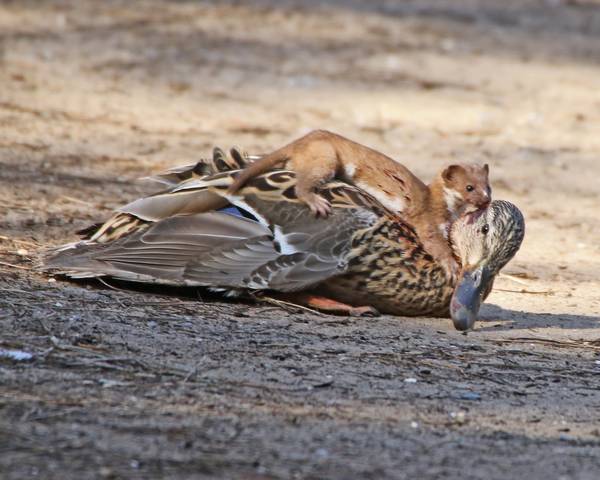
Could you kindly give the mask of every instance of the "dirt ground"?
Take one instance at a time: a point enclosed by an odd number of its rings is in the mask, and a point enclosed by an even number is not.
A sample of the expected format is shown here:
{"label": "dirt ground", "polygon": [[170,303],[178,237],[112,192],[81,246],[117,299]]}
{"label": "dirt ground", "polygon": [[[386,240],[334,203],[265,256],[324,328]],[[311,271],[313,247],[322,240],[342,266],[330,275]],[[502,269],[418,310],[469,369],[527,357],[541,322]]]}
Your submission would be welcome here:
{"label": "dirt ground", "polygon": [[[189,1],[5,1],[0,2],[0,478],[5,479],[172,478],[283,479],[417,478],[422,479],[598,479],[600,466],[600,4],[591,1],[377,0],[199,2]],[[135,179],[208,155],[214,145],[240,145],[252,152],[266,152],[314,128],[330,128],[395,157],[427,181],[445,163],[460,161],[489,162],[495,198],[514,201],[526,214],[527,232],[523,247],[498,280],[475,331],[463,336],[446,319],[381,317],[374,319],[347,319],[259,305],[232,303],[191,290],[180,292],[48,279],[33,269],[41,249],[76,239],[73,231],[108,216],[111,209],[152,189]],[[34,354],[28,361],[5,359],[6,349]]]}

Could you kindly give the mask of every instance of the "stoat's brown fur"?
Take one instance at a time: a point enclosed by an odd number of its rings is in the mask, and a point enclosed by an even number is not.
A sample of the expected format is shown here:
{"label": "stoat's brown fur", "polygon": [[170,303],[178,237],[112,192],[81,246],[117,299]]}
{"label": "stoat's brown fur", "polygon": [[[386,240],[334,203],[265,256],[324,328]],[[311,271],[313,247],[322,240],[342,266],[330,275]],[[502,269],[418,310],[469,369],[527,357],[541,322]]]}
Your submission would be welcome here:
{"label": "stoat's brown fur", "polygon": [[452,220],[470,206],[473,210],[487,205],[491,199],[491,192],[488,181],[488,165],[451,165],[443,169],[428,187],[405,167],[384,154],[328,131],[316,130],[258,160],[243,170],[229,189],[229,193],[235,193],[250,179],[280,165],[296,172],[296,196],[305,202],[316,215],[327,216],[331,208],[328,202],[315,191],[321,184],[335,177],[353,184],[372,195],[392,211],[402,213],[412,224],[428,252],[444,265],[450,273],[455,273],[457,266],[447,240],[447,228]]}

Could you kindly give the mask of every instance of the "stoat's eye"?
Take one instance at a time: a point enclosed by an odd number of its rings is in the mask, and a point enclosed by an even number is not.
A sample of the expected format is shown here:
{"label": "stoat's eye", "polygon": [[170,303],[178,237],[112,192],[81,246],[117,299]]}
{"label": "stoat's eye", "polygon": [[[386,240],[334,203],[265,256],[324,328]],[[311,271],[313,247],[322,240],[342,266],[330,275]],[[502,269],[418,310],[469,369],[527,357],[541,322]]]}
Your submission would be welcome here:
{"label": "stoat's eye", "polygon": [[473,191],[474,189],[473,185],[467,185],[466,187],[466,191],[469,192]]}
{"label": "stoat's eye", "polygon": [[489,232],[489,226],[490,225],[486,224],[481,228],[481,232],[484,236],[485,235]]}

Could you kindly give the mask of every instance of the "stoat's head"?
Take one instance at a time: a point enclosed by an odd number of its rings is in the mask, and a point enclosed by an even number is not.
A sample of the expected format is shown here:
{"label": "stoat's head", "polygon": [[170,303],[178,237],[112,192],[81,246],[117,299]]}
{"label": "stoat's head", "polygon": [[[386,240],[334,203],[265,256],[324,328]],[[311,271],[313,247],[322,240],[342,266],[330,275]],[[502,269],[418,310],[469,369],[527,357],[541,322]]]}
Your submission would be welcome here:
{"label": "stoat's head", "polygon": [[489,168],[487,164],[483,165],[471,164],[457,164],[446,167],[440,174],[443,185],[443,190],[448,210],[455,215],[465,212],[469,212],[488,206],[491,200],[491,188],[489,184]]}

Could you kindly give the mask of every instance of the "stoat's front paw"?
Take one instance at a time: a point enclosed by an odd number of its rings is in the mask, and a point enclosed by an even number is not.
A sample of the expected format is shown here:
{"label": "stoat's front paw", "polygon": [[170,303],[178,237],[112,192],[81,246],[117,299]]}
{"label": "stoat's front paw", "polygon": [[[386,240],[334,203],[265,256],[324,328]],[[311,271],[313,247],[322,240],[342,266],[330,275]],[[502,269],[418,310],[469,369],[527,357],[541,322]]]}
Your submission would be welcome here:
{"label": "stoat's front paw", "polygon": [[441,263],[449,279],[456,281],[460,272],[460,268],[458,262],[452,257],[448,257],[440,260],[440,264]]}
{"label": "stoat's front paw", "polygon": [[330,214],[332,209],[331,205],[328,200],[317,194],[312,194],[306,198],[301,198],[308,206],[313,214],[317,217],[321,217],[326,218]]}

